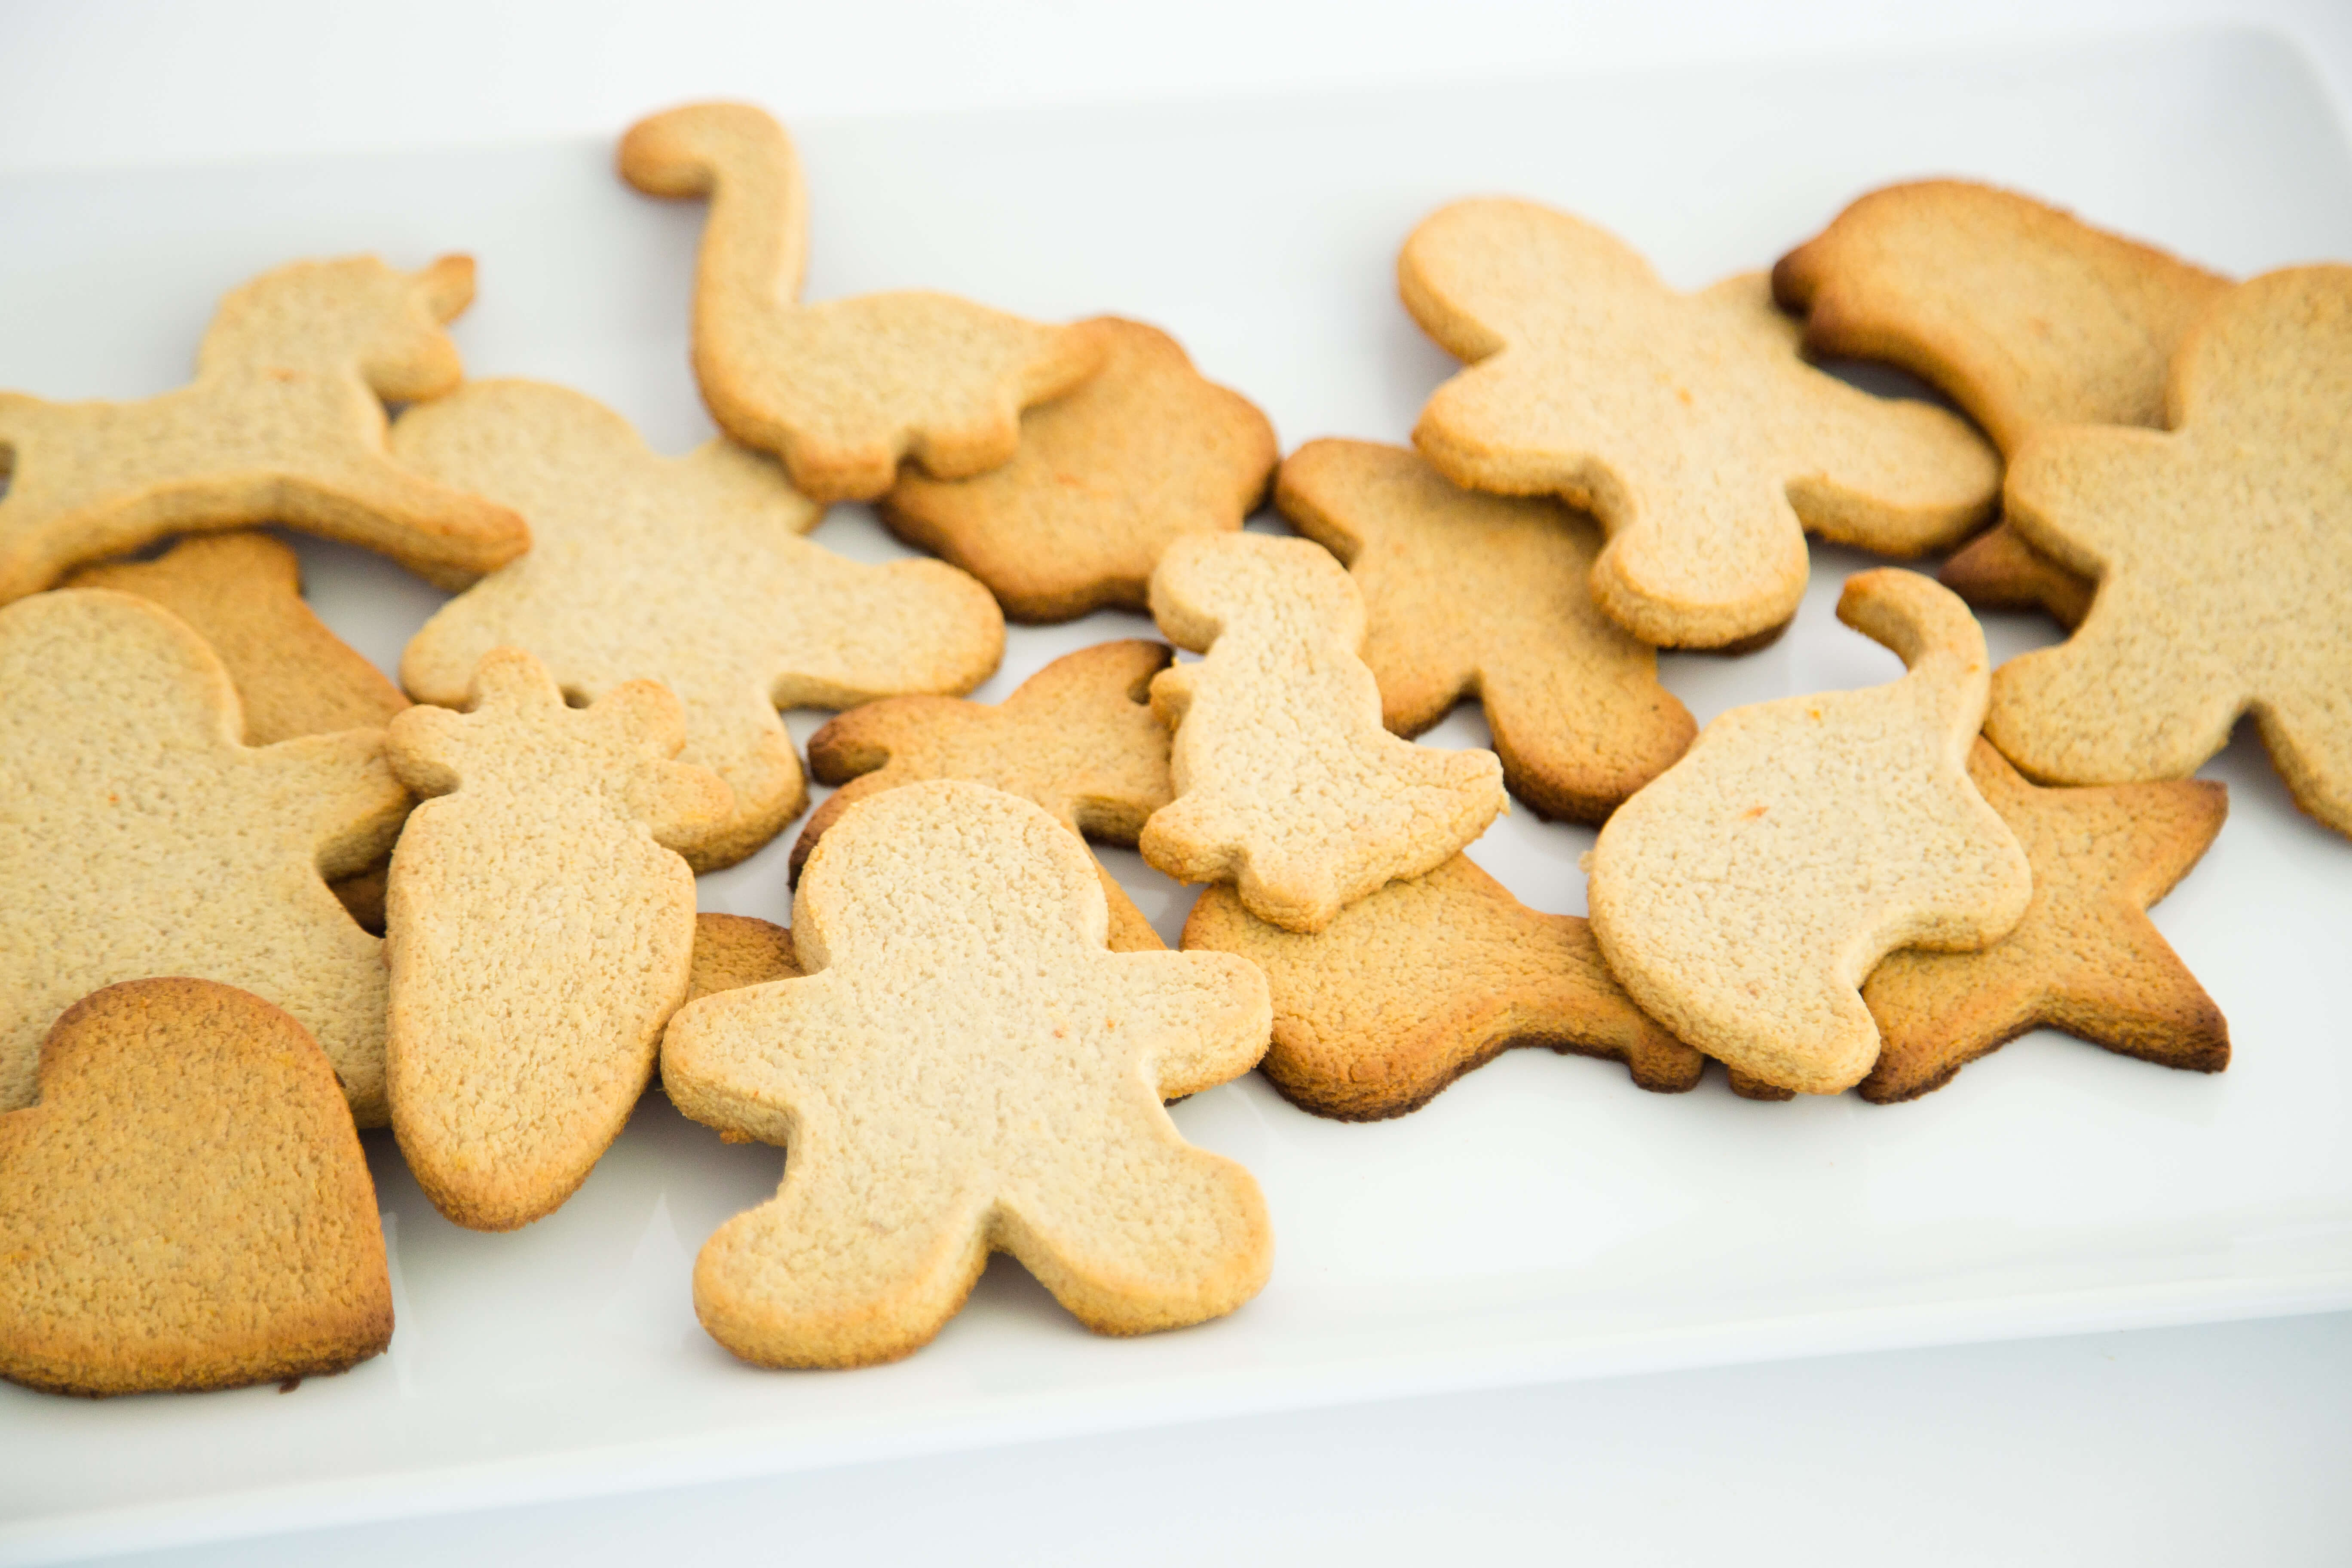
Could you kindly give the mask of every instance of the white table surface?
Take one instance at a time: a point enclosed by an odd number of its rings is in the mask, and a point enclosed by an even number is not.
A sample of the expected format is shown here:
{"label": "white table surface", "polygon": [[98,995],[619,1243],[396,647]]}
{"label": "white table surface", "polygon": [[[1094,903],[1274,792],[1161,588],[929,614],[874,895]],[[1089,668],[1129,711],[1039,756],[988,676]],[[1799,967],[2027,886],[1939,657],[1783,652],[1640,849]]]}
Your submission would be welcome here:
{"label": "white table surface", "polygon": [[[1526,1559],[1680,1563],[1730,1551],[1748,1563],[2344,1563],[2352,1548],[2352,1315],[1842,1357],[1432,1398],[875,1464],[782,1479],[362,1528],[135,1559],[161,1563],[612,1562],[733,1552],[889,1560],[950,1552],[968,1562]],[[655,104],[731,93],[795,113],[1175,97],[1271,87],[1652,67],[1680,60],[1925,52],[2231,18],[2275,28],[2305,49],[2352,120],[2352,6],[2328,0],[1982,0],[1963,9],[1676,0],[1638,7],[1204,0],[1155,11],[1008,3],[630,7],[603,0],[489,8],[439,1],[346,8],[270,0],[182,6],[0,0],[0,172],[473,142],[616,129]]]}

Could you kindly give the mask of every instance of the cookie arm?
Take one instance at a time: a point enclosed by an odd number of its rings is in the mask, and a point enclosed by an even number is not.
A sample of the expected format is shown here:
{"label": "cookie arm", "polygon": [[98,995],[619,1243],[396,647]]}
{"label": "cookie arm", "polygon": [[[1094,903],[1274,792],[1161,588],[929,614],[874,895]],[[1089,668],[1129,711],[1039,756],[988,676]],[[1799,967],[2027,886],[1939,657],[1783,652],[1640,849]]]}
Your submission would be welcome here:
{"label": "cookie arm", "polygon": [[1142,1033],[1146,1042],[1145,1075],[1156,1097],[1170,1100],[1197,1093],[1248,1072],[1263,1058],[1272,1037],[1272,1007],[1266,978],[1255,964],[1235,954],[1214,952],[1139,952],[1114,958],[1106,987],[1116,1019],[1124,1030]]}
{"label": "cookie arm", "polygon": [[317,862],[321,876],[330,880],[350,876],[377,863],[393,845],[413,801],[387,759],[384,730],[359,730],[296,738],[245,753],[269,819],[302,823],[318,839]]}

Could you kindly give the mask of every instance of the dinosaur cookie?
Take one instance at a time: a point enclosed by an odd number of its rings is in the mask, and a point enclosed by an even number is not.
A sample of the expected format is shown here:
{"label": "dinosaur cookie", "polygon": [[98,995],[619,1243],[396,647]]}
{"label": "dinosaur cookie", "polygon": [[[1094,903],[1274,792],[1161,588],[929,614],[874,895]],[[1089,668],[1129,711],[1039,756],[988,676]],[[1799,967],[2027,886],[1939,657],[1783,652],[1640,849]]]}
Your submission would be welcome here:
{"label": "dinosaur cookie", "polygon": [[701,103],[658,113],[632,126],[619,147],[619,171],[631,184],[651,195],[709,198],[694,301],[693,364],[704,398],[718,424],[745,444],[778,453],[800,491],[820,501],[876,499],[890,489],[902,459],[911,457],[937,479],[958,479],[986,471],[1012,459],[1020,442],[1020,410],[1069,391],[1095,372],[1105,354],[1102,336],[1086,328],[1041,325],[940,292],[902,290],[805,306],[798,303],[807,246],[806,196],[795,149],[781,126],[761,110],[741,104]]}
{"label": "dinosaur cookie", "polygon": [[1602,541],[1592,523],[1549,499],[1506,499],[1459,489],[1412,451],[1361,442],[1321,439],[1300,448],[1282,464],[1275,499],[1285,518],[1347,563],[1364,599],[1369,625],[1361,656],[1378,679],[1386,726],[1408,737],[1436,724],[1464,695],[1482,702],[1508,786],[1543,816],[1597,822],[1684,752],[1696,729],[1686,709],[1657,681],[1655,654],[1597,610],[1587,584]]}
{"label": "dinosaur cookie", "polygon": [[2220,830],[2228,810],[2226,786],[2207,780],[2168,781],[2086,789],[2038,789],[2019,776],[1990,744],[1979,739],[1969,756],[1970,777],[2017,836],[2032,868],[2033,889],[2026,914],[2008,936],[1978,952],[1892,952],[1870,975],[1862,991],[1884,1038],[1879,1058],[1858,1089],[1864,1099],[1883,1103],[1911,1099],[1942,1087],[1964,1066],[2034,1027],[2048,1026],[2159,1065],[2211,1072],[2228,1066],[2228,1027],[2220,1011],[2145,913],[2195,865]]}
{"label": "dinosaur cookie", "polygon": [[1969,780],[1966,760],[1984,710],[1988,674],[1983,636],[1958,599],[1923,575],[1884,568],[1850,577],[1838,605],[1840,619],[1900,655],[1908,673],[1887,686],[1784,699],[1727,711],[1707,725],[1685,758],[1616,812],[1590,854],[1588,892],[1593,932],[1612,972],[1642,1008],[1698,1050],[1769,1086],[1811,1093],[1837,1093],[1863,1079],[1878,1056],[1880,1035],[1857,989],[1883,956],[1900,946],[1965,952],[1995,942],[2019,923],[2030,899],[2032,874],[2016,837]]}
{"label": "dinosaur cookie", "polygon": [[1737,276],[1693,296],[1668,289],[1637,254],[1597,227],[1529,202],[1486,198],[1454,204],[1425,220],[1408,240],[1398,264],[1403,300],[1423,329],[1471,367],[1439,388],[1415,425],[1414,443],[1448,479],[1471,488],[1514,495],[1557,494],[1594,515],[1609,537],[1591,571],[1592,597],[1617,624],[1654,647],[1726,647],[1769,635],[1793,616],[1808,574],[1804,531],[1886,554],[1913,554],[1954,543],[1986,516],[1999,489],[1999,462],[1962,420],[1928,404],[1878,398],[1839,382],[1801,359],[1798,325],[1777,311],[1763,275]]}
{"label": "dinosaur cookie", "polygon": [[459,314],[473,296],[473,263],[455,255],[409,275],[371,258],[295,263],[247,283],[226,298],[203,342],[194,384],[144,402],[56,404],[0,392],[0,604],[52,585],[77,564],[129,552],[170,534],[277,522],[383,552],[445,587],[457,587],[522,553],[530,535],[513,511],[403,471],[384,452],[385,404],[436,397],[459,383],[460,363],[441,324]]}
{"label": "dinosaur cookie", "polygon": [[1078,389],[1023,416],[1019,452],[1007,463],[982,476],[950,482],[905,471],[883,502],[882,518],[898,536],[969,571],[990,587],[1013,620],[1034,623],[1064,621],[1108,605],[1144,609],[1150,575],[1167,542],[1183,533],[1236,531],[1263,496],[1279,455],[1272,425],[1248,400],[1202,377],[1176,341],[1145,324],[1108,318],[1092,324],[1108,344],[1103,368]]}
{"label": "dinosaur cookie", "polygon": [[2029,542],[2100,584],[2088,614],[2068,642],[2011,659],[1994,674],[1985,733],[2028,776],[2062,784],[2102,784],[2185,776],[2221,749],[2240,715],[2252,711],[2273,762],[2301,808],[2338,833],[2352,834],[2352,266],[2322,266],[2268,273],[2223,295],[2183,342],[2171,368],[2168,431],[2074,426],[2032,437],[2012,461],[2005,499],[2011,523]]}
{"label": "dinosaur cookie", "polygon": [[1499,763],[1491,752],[1419,748],[1383,729],[1376,679],[1359,656],[1367,619],[1356,584],[1328,552],[1307,541],[1242,534],[1185,537],[1171,544],[1151,581],[1151,608],[1164,635],[1207,658],[1167,668],[1151,684],[1152,709],[1172,731],[1173,800],[1146,821],[1138,845],[1148,864],[1185,882],[1236,881],[1240,901],[1255,916],[1293,931],[1320,931],[1348,905],[1391,880],[1430,871],[1479,835],[1506,805]]}
{"label": "dinosaur cookie", "polygon": [[45,1391],[87,1395],[215,1389],[340,1372],[384,1350],[394,1328],[392,1294],[373,1185],[335,1073],[307,1030],[282,1010],[236,988],[200,980],[161,977],[111,985],[79,1001],[59,1017],[39,1051],[38,1104],[0,1116],[0,1376]]}
{"label": "dinosaur cookie", "polygon": [[[1171,650],[1159,643],[1133,640],[1101,644],[1064,657],[1037,672],[997,707],[936,696],[891,699],[851,710],[830,721],[809,741],[810,765],[821,782],[842,786],[814,811],[791,851],[794,876],[820,837],[852,805],[877,793],[919,779],[961,777],[1030,799],[1076,833],[1131,847],[1150,816],[1171,799],[1168,731],[1150,708],[1150,682],[1170,663]],[[1146,919],[1107,872],[1101,877],[1110,912],[1112,951],[1152,951],[1165,946]]]}
{"label": "dinosaur cookie", "polygon": [[1183,931],[1182,949],[1238,953],[1265,972],[1274,1006],[1273,1044],[1259,1068],[1287,1100],[1316,1114],[1353,1121],[1384,1120],[1417,1110],[1457,1079],[1513,1047],[1539,1046],[1624,1062],[1643,1089],[1684,1091],[1698,1082],[1704,1059],[1643,1015],[1610,975],[1584,920],[1528,910],[1468,858],[1458,856],[1421,877],[1393,882],[1344,910],[1326,931],[1310,936],[1286,931],[1251,917],[1229,888],[1212,887],[1196,902]]}
{"label": "dinosaur cookie", "polygon": [[0,1110],[31,1102],[40,1040],[62,1009],[99,988],[126,980],[177,974],[237,985],[283,1007],[318,1040],[363,1126],[385,1120],[383,1056],[386,995],[381,942],[355,925],[326,884],[380,860],[399,830],[410,799],[383,761],[382,731],[351,731],[247,748],[235,689],[215,654],[179,619],[145,600],[109,590],[70,589],[32,596],[0,609],[0,798],[11,803],[0,815]]}
{"label": "dinosaur cookie", "polygon": [[441,608],[403,654],[402,680],[421,701],[460,706],[478,661],[495,647],[523,647],[538,657],[567,692],[592,700],[632,679],[658,679],[685,705],[688,742],[680,760],[715,771],[735,792],[730,824],[688,854],[698,871],[730,865],[758,849],[805,806],[806,787],[779,708],[842,708],[903,692],[962,693],[988,678],[1003,653],[1003,616],[984,588],[940,562],[851,563],[801,537],[821,515],[769,458],[719,439],[675,459],[651,452],[626,422],[584,395],[539,383],[491,380],[405,414],[393,430],[394,451],[416,470],[499,497],[530,518],[537,541],[530,554]]}
{"label": "dinosaur cookie", "polygon": [[850,1366],[897,1359],[927,1343],[960,1307],[992,1251],[1009,1251],[1088,1328],[1122,1335],[1185,1325],[1230,1312],[1257,1292],[1272,1264],[1268,1215],[1255,1184],[1242,1166],[1184,1143],[1160,1103],[1244,1074],[1265,1051],[1270,1019],[1265,980],[1248,962],[1222,953],[1111,953],[1100,880],[1081,843],[1037,805],[967,781],[921,781],[868,797],[826,834],[809,860],[795,900],[793,934],[808,976],[707,996],[679,1011],[663,1050],[663,1080],[673,1103],[697,1121],[786,1146],[785,1179],[775,1199],[723,1225],[702,1249],[694,1275],[696,1310],[713,1338],[745,1360],[773,1366]]}
{"label": "dinosaur cookie", "polygon": [[677,700],[651,680],[620,684],[584,710],[574,710],[530,655],[507,648],[487,655],[474,677],[472,712],[414,707],[394,721],[385,745],[391,766],[420,798],[394,854],[387,898],[390,1001],[387,1065],[392,1126],[418,1184],[446,1216],[474,1229],[511,1230],[553,1211],[574,1192],[622,1128],[652,1077],[664,1026],[686,998],[695,932],[695,877],[676,847],[725,822],[730,800],[714,773],[672,761],[685,739]]}

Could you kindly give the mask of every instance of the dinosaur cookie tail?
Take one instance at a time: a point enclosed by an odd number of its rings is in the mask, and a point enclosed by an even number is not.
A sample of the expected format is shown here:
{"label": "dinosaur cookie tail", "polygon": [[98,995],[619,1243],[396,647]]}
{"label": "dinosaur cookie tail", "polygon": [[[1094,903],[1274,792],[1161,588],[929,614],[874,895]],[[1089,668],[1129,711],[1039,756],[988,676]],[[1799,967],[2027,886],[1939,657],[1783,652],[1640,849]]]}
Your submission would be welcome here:
{"label": "dinosaur cookie tail", "polygon": [[1840,620],[1894,651],[1907,667],[1903,684],[1917,692],[1942,720],[1961,754],[1982,723],[1989,698],[1990,663],[1982,631],[1963,600],[1925,574],[1897,568],[1880,568],[1849,577],[1836,608]]}

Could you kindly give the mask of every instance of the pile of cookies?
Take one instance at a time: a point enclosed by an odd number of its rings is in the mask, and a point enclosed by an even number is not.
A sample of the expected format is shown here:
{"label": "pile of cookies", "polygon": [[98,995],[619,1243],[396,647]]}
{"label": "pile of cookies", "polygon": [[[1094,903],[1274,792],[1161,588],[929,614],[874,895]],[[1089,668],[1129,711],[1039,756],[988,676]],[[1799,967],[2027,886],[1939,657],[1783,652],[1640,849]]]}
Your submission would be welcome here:
{"label": "pile of cookies", "polygon": [[[2227,1026],[2146,916],[2221,829],[2223,789],[2189,777],[2249,711],[2300,806],[2352,834],[2352,266],[2297,268],[2236,285],[2010,192],[1939,181],[1869,194],[1774,268],[1685,296],[1593,225],[1527,201],[1464,201],[1423,222],[1398,264],[1405,306],[1466,368],[1432,395],[1407,447],[1325,438],[1282,458],[1267,419],[1140,322],[1045,323],[914,290],[801,305],[807,203],[790,139],[758,109],[706,103],[654,116],[621,142],[620,174],[643,193],[709,202],[692,314],[695,375],[724,437],[670,458],[585,395],[530,381],[467,382],[444,327],[473,296],[465,258],[404,274],[371,258],[291,264],[227,296],[185,389],[142,403],[68,405],[0,393],[0,1376],[71,1394],[219,1387],[341,1370],[383,1349],[394,1328],[383,1239],[357,1128],[388,1125],[424,1192],[457,1224],[505,1231],[549,1215],[580,1187],[651,1083],[719,1136],[787,1150],[780,1192],[709,1237],[690,1286],[709,1333],[764,1366],[860,1366],[911,1352],[955,1314],[992,1252],[1011,1252],[1089,1328],[1127,1334],[1203,1321],[1249,1300],[1273,1266],[1267,1206],[1248,1171],[1183,1142],[1163,1105],[1257,1068],[1306,1111],[1353,1120],[1400,1116],[1511,1045],[1616,1058],[1644,1089],[1690,1090],[1713,1058],[1742,1095],[1912,1099],[2041,1025],[2172,1068],[2224,1068]],[[1786,627],[1808,582],[1808,533],[1902,559],[1954,550],[1940,580],[1892,566],[1849,578],[1838,615],[1907,667],[1892,685],[1779,699],[1696,723],[1657,679],[1658,647],[1748,652]],[[397,689],[310,615],[274,523],[363,545],[456,592],[405,648]],[[1527,910],[1464,855],[1515,796],[1539,816],[1596,825],[1586,921]],[[841,710],[806,748],[827,797],[792,845],[793,926],[697,911],[695,874],[739,863],[803,815],[810,792],[780,710]],[[1149,610],[1168,642],[1108,641],[1057,659],[995,707],[963,700],[998,667],[1007,622],[1061,622],[1108,605]],[[1173,952],[1087,851],[1089,837],[1203,889]],[[864,565],[805,539],[834,500],[865,500],[928,559]],[[2073,637],[1994,669],[1970,605],[2046,608]],[[1874,397],[1815,367],[1820,355],[1901,365],[1958,405]],[[1494,749],[1437,750],[1411,740],[1475,697]],[[1242,530],[1267,491],[1294,537]]]}

